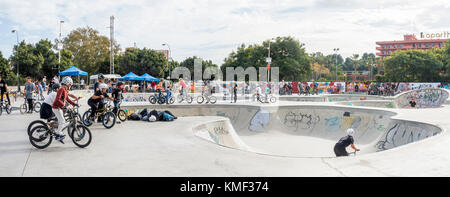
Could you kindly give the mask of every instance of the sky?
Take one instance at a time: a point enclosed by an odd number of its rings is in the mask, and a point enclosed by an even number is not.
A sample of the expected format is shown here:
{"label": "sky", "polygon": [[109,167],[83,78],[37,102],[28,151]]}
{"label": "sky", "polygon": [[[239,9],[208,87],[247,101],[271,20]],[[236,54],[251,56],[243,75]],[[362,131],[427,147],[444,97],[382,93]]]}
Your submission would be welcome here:
{"label": "sky", "polygon": [[229,54],[242,44],[259,44],[263,41],[280,36],[291,36],[303,43],[308,53],[319,52],[332,55],[334,48],[339,48],[339,54],[345,57],[366,52],[375,53],[376,41],[402,40],[404,34],[414,34],[418,36],[421,32],[429,33],[450,32],[450,0],[435,0],[431,1],[415,0],[291,0],[171,0],[55,0],[0,0],[0,49],[4,57],[9,57],[17,40],[16,35],[10,32],[14,29],[18,30],[20,40],[24,40],[29,43],[35,43],[41,39],[55,40],[59,33],[59,21],[63,20],[62,31],[63,37],[76,28],[89,26],[99,31],[101,35],[109,36],[109,17],[115,15],[115,38],[123,50],[136,44],[138,48],[168,49],[161,44],[166,43],[170,46],[173,60],[181,61],[188,57],[196,56],[220,65]]}

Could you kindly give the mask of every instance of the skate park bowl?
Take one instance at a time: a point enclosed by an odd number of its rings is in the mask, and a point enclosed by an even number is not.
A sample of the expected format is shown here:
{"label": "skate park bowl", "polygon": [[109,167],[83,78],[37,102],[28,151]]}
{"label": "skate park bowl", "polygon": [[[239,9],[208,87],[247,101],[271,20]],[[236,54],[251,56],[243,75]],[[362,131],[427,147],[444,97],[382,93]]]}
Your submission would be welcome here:
{"label": "skate park bowl", "polygon": [[409,103],[413,97],[417,103],[416,108],[436,108],[448,103],[449,94],[447,90],[442,89],[438,89],[428,88],[430,89],[413,90],[405,92],[394,97],[390,100],[384,99],[386,100],[370,100],[350,101],[336,102],[337,105],[355,106],[373,107],[380,108],[409,108]]}
{"label": "skate park bowl", "polygon": [[442,132],[441,128],[430,124],[412,121],[403,120],[395,118],[396,113],[383,110],[331,105],[293,105],[271,106],[247,105],[233,105],[218,104],[214,105],[176,105],[128,106],[129,111],[146,108],[161,110],[168,110],[180,117],[187,116],[221,116],[225,119],[206,122],[192,128],[193,134],[209,142],[226,147],[260,154],[285,157],[320,158],[334,157],[333,147],[340,138],[346,135],[346,129],[353,128],[356,132],[354,136],[355,144],[362,150],[357,154],[368,154],[387,150],[436,136]]}

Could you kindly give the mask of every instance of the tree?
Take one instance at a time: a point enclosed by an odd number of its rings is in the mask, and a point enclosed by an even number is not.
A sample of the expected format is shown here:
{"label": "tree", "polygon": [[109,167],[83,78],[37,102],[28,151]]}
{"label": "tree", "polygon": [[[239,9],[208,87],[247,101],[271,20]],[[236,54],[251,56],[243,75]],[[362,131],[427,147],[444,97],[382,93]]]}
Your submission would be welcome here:
{"label": "tree", "polygon": [[[97,74],[99,71],[98,65],[107,60],[110,54],[110,40],[105,36],[101,36],[98,31],[88,26],[84,28],[78,28],[72,31],[68,36],[63,39],[64,48],[72,52],[73,54],[73,63],[78,66],[82,70],[87,71],[90,75]],[[113,51],[114,55],[118,55],[120,48],[118,44],[115,41],[113,44]]]}
{"label": "tree", "polygon": [[450,39],[445,45],[441,52],[442,54],[441,58],[442,58],[443,65],[443,69],[444,77],[443,77],[446,82],[449,82],[450,80]]}
{"label": "tree", "polygon": [[[272,59],[271,67],[279,67],[279,80],[298,81],[309,80],[309,76],[313,73],[311,59],[305,51],[304,44],[303,44],[291,37],[278,37],[275,41],[270,43],[270,55]],[[231,67],[235,68],[240,66],[245,69],[249,67],[255,67],[258,72],[260,67],[266,67],[267,65],[266,59],[268,54],[269,41],[264,41],[261,46],[257,44],[248,46],[242,45],[238,48],[236,52],[232,52],[225,60],[225,63],[220,67],[224,75],[227,67]]]}
{"label": "tree", "polygon": [[[194,79],[194,63],[195,59],[201,59],[195,56],[191,57],[189,57],[184,60],[185,61],[180,62],[179,67],[183,67],[188,68],[191,74],[191,79],[195,80]],[[202,59],[202,73],[203,74],[206,68],[214,67],[217,68],[219,67],[215,64],[213,64],[211,60],[206,60],[206,61]]]}
{"label": "tree", "polygon": [[386,80],[396,82],[438,82],[441,80],[441,76],[439,74],[442,70],[443,66],[443,62],[439,60],[438,56],[431,50],[426,51],[418,50],[408,50],[406,51],[399,51],[395,53],[391,56],[385,59],[384,63],[384,67]]}
{"label": "tree", "polygon": [[19,66],[19,74],[24,77],[29,76],[34,78],[38,78],[42,75],[41,70],[45,60],[43,55],[39,53],[36,53],[34,46],[30,44],[26,44],[24,40],[17,45],[14,46],[13,55],[11,56],[11,60],[13,63],[13,72],[17,72],[17,66]]}
{"label": "tree", "polygon": [[0,77],[1,75],[3,80],[4,79],[7,83],[11,85],[11,84],[15,84],[17,83],[16,79],[17,81],[16,75],[14,75],[14,72],[12,72],[11,68],[7,59],[3,57],[3,55],[0,50]]}
{"label": "tree", "polygon": [[359,61],[359,54],[353,54],[351,57],[351,61],[354,66],[353,68],[354,68],[353,80],[356,80],[356,75],[358,66],[360,62]]}
{"label": "tree", "polygon": [[161,78],[165,77],[165,73],[168,72],[167,61],[166,56],[162,53],[157,52],[153,50],[145,48],[141,49],[136,48],[132,49],[126,51],[124,55],[121,55],[118,59],[118,73],[123,75],[133,71],[136,75],[141,75],[147,73],[155,77]]}
{"label": "tree", "polygon": [[35,45],[34,50],[34,54],[42,56],[44,60],[41,71],[40,70],[40,75],[35,77],[50,76],[57,75],[58,73],[59,72],[64,70],[72,66],[73,64],[71,59],[73,54],[69,51],[65,49],[61,50],[61,63],[59,66],[59,60],[58,53],[52,50],[55,46],[52,42],[46,39],[47,40],[41,40],[37,43]]}

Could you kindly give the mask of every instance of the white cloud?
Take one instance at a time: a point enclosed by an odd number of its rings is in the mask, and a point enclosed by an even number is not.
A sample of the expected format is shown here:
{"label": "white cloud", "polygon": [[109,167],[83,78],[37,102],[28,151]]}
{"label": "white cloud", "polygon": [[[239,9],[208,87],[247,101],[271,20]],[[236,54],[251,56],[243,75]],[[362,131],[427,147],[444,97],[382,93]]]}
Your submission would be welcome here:
{"label": "white cloud", "polygon": [[116,31],[115,36],[122,48],[132,46],[135,41],[137,46],[158,49],[164,48],[161,43],[170,43],[174,59],[180,61],[187,57],[195,55],[220,64],[229,53],[242,43],[257,43],[270,38],[280,36],[293,36],[305,43],[308,52],[321,51],[326,54],[332,53],[333,48],[339,47],[343,56],[349,56],[354,53],[375,52],[375,41],[401,39],[403,33],[418,33],[415,31],[440,31],[449,26],[448,17],[450,3],[444,0],[430,1],[412,0],[408,1],[398,0],[367,1],[359,0],[344,1],[330,0],[303,1],[287,0],[283,1],[267,0],[252,1],[248,0],[231,0],[227,1],[207,0],[175,1],[176,0],[158,1],[135,0],[131,1],[119,0],[109,1],[105,0],[55,1],[48,0],[30,1],[0,0],[0,19],[16,24],[28,41],[37,41],[44,33],[52,40],[57,37],[59,30],[59,20],[65,20],[63,31],[64,36],[72,29],[89,25],[98,30],[104,35],[109,36],[109,16],[114,15]]}

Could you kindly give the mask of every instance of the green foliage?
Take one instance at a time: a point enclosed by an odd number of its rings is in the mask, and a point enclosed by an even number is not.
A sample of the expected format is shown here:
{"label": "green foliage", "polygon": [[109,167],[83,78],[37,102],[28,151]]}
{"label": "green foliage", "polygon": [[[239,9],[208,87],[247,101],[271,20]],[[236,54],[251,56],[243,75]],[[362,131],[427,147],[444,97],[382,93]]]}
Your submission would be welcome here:
{"label": "green foliage", "polygon": [[396,52],[391,56],[385,59],[384,63],[384,67],[386,80],[394,82],[440,82],[443,78],[439,75],[443,67],[443,62],[439,60],[438,56],[436,55],[434,51],[430,50],[425,51],[421,50],[409,50],[405,51],[400,51]]}
{"label": "green foliage", "polygon": [[[191,79],[194,79],[194,63],[195,59],[201,59],[195,56],[194,56],[186,59],[179,64],[179,67],[184,67],[188,68],[191,74]],[[211,60],[206,60],[206,61],[202,59],[202,61],[202,75],[205,70],[205,69],[210,67],[214,67],[218,68],[219,67],[215,64],[213,64]]]}
{"label": "green foliage", "polygon": [[[58,74],[58,53],[53,50],[54,46],[51,41],[47,40],[41,40],[35,44],[28,44],[23,41],[17,45],[15,44],[13,54],[10,59],[12,63],[12,71],[16,73],[17,71],[17,65],[19,68],[19,73],[21,77],[25,77],[29,76],[35,79],[41,79],[44,75],[49,77]],[[72,64],[71,57],[72,59],[72,52],[65,50],[61,50],[61,70],[69,68]]]}
{"label": "green foliage", "polygon": [[[275,41],[270,43],[270,55],[272,59],[271,67],[279,67],[279,79],[289,81],[291,80],[296,81],[309,80],[309,77],[312,73],[312,63],[311,59],[306,52],[303,44],[291,37],[278,37]],[[240,66],[245,69],[249,67],[255,67],[259,72],[259,67],[266,67],[267,65],[266,59],[268,54],[269,41],[264,41],[261,46],[257,44],[248,46],[242,45],[238,48],[236,52],[232,52],[225,60],[225,62],[220,68],[225,76],[226,67],[231,67],[235,68]]]}
{"label": "green foliage", "polygon": [[168,72],[167,60],[164,54],[157,52],[153,50],[144,48],[142,49],[135,48],[137,49],[127,50],[124,55],[119,56],[117,64],[118,64],[118,69],[116,73],[118,73],[122,75],[126,74],[130,72],[134,72],[135,74],[140,75],[147,73],[154,77],[161,78],[165,77],[165,73]]}
{"label": "green foliage", "polygon": [[[84,28],[78,28],[72,31],[68,36],[63,39],[64,48],[72,52],[73,54],[73,63],[81,69],[87,72],[91,75],[98,74],[99,72],[99,65],[106,61],[110,55],[110,41],[108,37],[99,35],[98,31],[88,26]],[[115,42],[113,45],[113,52],[116,56],[120,49],[119,45]],[[105,73],[109,73],[109,70]]]}

